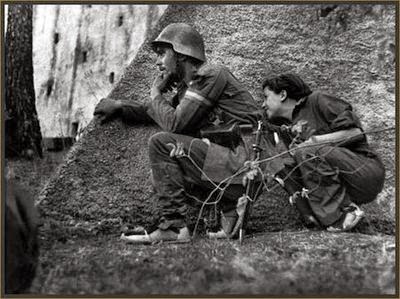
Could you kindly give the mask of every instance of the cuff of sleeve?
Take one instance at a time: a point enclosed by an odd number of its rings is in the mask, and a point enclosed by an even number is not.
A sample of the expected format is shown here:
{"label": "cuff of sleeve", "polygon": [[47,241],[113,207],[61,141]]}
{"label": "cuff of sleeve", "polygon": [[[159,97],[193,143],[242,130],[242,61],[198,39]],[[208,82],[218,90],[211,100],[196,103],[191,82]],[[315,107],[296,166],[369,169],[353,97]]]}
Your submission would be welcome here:
{"label": "cuff of sleeve", "polygon": [[155,96],[155,97],[151,99],[151,101],[145,103],[144,106],[147,112],[147,110],[153,108],[153,103],[161,103],[165,101],[164,97],[162,95],[159,95]]}
{"label": "cuff of sleeve", "polygon": [[164,102],[166,102],[165,98],[161,95],[157,95],[149,101],[144,103],[143,105],[144,109],[148,115],[149,115],[154,119],[156,109],[157,111],[158,109],[159,108],[156,108]]}

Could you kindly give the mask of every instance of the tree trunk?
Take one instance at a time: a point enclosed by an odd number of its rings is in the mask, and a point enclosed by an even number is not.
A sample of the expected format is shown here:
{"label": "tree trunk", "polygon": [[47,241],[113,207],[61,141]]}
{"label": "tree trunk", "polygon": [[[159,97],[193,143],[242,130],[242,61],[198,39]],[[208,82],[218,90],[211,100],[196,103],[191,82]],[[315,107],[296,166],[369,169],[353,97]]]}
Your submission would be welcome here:
{"label": "tree trunk", "polygon": [[35,103],[35,95],[33,79],[32,44],[32,5],[21,4],[21,5],[12,4],[8,6],[8,23],[5,44],[5,112],[5,125],[6,157],[26,157],[31,158],[34,156],[42,157],[42,138]]}

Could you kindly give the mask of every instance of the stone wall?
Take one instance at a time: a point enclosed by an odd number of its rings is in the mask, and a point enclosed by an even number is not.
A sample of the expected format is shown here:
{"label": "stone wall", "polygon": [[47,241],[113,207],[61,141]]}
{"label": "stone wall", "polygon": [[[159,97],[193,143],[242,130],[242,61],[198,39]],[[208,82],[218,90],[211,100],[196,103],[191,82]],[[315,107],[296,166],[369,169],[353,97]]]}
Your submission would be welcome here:
{"label": "stone wall", "polygon": [[94,108],[100,98],[107,96],[123,73],[126,66],[132,61],[145,38],[148,31],[155,26],[167,6],[163,5],[34,5],[33,24],[33,53],[35,90],[37,99],[36,103],[43,137],[59,137],[74,136],[76,132],[87,125],[91,120]]}
{"label": "stone wall", "polygon": [[[395,126],[395,5],[342,5],[336,6],[302,5],[171,5],[160,20],[155,31],[148,36],[150,41],[168,24],[174,22],[185,22],[194,26],[204,37],[206,45],[206,54],[210,63],[222,63],[229,67],[261,103],[261,83],[265,73],[290,71],[299,73],[312,88],[335,94],[351,103],[359,115],[366,130],[391,128]],[[101,126],[91,121],[83,137],[73,148],[58,174],[41,194],[40,205],[43,216],[54,221],[62,221],[71,229],[82,228],[117,231],[124,224],[149,224],[156,214],[154,207],[155,198],[149,179],[149,167],[147,143],[149,137],[160,129],[155,127],[129,126],[118,120]],[[394,232],[395,222],[395,131],[369,135],[370,144],[381,154],[387,170],[387,178],[385,188],[376,202],[363,207],[367,212],[366,220],[360,226],[364,232]],[[145,42],[137,55],[111,93],[113,97],[128,101],[132,100],[147,101],[150,87],[156,72],[153,53]],[[251,224],[252,229],[267,231],[302,229],[297,214],[287,201],[287,195],[278,191],[264,194],[255,206]],[[197,216],[198,210],[194,209],[193,216]]]}

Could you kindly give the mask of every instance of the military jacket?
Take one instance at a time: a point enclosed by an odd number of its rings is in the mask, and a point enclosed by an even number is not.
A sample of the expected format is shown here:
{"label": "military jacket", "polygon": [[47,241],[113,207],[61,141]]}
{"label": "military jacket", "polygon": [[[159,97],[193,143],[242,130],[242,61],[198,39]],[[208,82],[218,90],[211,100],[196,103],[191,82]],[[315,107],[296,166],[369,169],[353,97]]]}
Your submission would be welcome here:
{"label": "military jacket", "polygon": [[[313,92],[308,96],[301,99],[294,108],[292,115],[292,126],[300,123],[301,121],[304,130],[312,130],[313,134],[311,135],[321,135],[347,129],[356,128],[363,130],[361,123],[357,115],[355,114],[351,105],[345,101],[330,95],[319,92]],[[362,153],[372,156],[376,155],[374,151],[369,146],[366,137],[364,136],[355,142],[350,144],[346,144],[345,146],[355,152]]]}
{"label": "military jacket", "polygon": [[209,126],[216,125],[234,123],[255,125],[260,115],[260,111],[256,103],[251,95],[226,67],[220,66],[205,65],[199,69],[190,82],[187,83],[182,81],[178,87],[177,94],[173,97],[171,102],[169,102],[161,96],[156,97],[155,99],[147,104],[147,114],[163,129],[170,132],[196,136],[198,135],[199,130]]}
{"label": "military jacket", "polygon": [[[196,137],[200,137],[200,130],[210,127],[231,124],[247,124],[256,127],[258,119],[262,119],[262,113],[256,102],[251,95],[238,80],[226,67],[217,65],[204,65],[195,73],[190,82],[182,82],[178,85],[176,94],[169,102],[162,94],[146,104],[128,103],[124,104],[121,117],[128,121],[133,120],[141,122],[156,122],[164,131]],[[250,157],[249,144],[243,143],[233,150],[226,147],[211,143],[209,147],[203,169],[213,181],[219,181],[236,172]]]}

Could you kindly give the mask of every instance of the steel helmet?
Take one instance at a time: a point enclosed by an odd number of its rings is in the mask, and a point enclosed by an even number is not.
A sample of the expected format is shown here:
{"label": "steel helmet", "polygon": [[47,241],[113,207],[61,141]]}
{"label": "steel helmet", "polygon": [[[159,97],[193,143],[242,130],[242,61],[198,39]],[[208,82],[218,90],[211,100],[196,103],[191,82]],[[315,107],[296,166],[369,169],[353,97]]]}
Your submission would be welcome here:
{"label": "steel helmet", "polygon": [[151,44],[154,50],[159,44],[166,43],[171,44],[175,52],[195,58],[203,62],[207,61],[206,60],[205,55],[203,38],[201,37],[200,33],[190,26],[184,23],[172,23],[165,27],[159,35]]}

